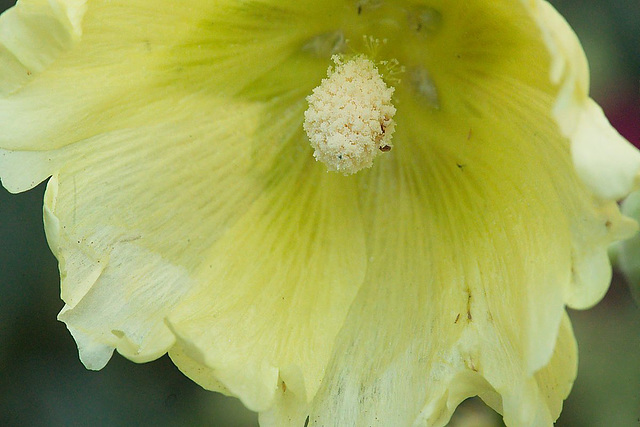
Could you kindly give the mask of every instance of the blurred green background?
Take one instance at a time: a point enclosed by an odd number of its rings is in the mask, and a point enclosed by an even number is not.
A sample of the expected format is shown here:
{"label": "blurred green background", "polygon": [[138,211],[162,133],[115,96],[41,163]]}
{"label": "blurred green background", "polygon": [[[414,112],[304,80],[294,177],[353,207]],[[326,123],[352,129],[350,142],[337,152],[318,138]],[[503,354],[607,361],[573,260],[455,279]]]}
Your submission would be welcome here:
{"label": "blurred green background", "polygon": [[[134,425],[177,426],[257,426],[256,416],[245,410],[236,400],[205,391],[179,373],[166,356],[152,363],[137,365],[116,354],[106,368],[98,372],[87,371],[78,359],[75,343],[62,323],[56,321],[56,315],[63,305],[59,297],[59,280],[56,262],[45,241],[42,223],[42,200],[44,188],[42,183],[34,191],[12,196],[0,188],[0,379],[0,426],[130,426]],[[578,378],[557,425],[593,427],[640,427],[640,311],[631,299],[625,283],[616,275],[612,288],[603,302],[588,312],[570,312],[580,348],[580,364]],[[582,40],[592,67],[592,94],[602,105],[613,124],[637,146],[640,141],[640,0],[560,0],[552,2],[570,22]],[[500,425],[495,415],[476,400],[470,400],[460,407],[450,425],[459,426],[481,426]],[[13,5],[12,1],[0,0],[0,12]]]}

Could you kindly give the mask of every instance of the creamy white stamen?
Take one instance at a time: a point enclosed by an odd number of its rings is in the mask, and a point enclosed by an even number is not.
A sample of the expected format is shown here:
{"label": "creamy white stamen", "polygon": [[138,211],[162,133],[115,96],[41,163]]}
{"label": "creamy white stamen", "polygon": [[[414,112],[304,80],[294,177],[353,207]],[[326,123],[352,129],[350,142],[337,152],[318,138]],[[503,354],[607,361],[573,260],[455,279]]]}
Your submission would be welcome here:
{"label": "creamy white stamen", "polygon": [[392,148],[391,141],[395,126],[393,118],[396,111],[391,99],[395,88],[387,86],[374,63],[361,55],[344,62],[340,56],[334,55],[333,59],[336,65],[328,69],[328,75],[307,99],[309,106],[305,113],[304,129],[314,150],[314,157],[325,164],[328,170],[341,172],[347,175],[355,173],[362,169],[372,166],[374,158]]}

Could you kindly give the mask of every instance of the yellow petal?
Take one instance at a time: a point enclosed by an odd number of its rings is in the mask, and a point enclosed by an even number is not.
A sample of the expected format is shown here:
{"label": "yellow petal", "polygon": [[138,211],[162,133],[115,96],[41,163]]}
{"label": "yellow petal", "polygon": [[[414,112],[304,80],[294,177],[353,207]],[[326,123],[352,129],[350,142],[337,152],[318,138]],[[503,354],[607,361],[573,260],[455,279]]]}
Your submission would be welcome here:
{"label": "yellow petal", "polygon": [[[319,393],[311,404],[300,403],[296,408],[284,390],[282,404],[262,418],[276,425],[297,425],[305,411],[320,425],[444,425],[459,402],[476,393],[502,414],[509,425],[549,425],[556,419],[575,375],[575,345],[564,310],[565,302],[582,308],[598,301],[607,289],[611,274],[606,255],[607,244],[632,232],[635,225],[622,217],[613,201],[596,201],[573,169],[569,142],[559,132],[550,115],[556,90],[543,76],[549,65],[545,48],[526,14],[511,16],[513,27],[487,19],[473,23],[474,13],[467,12],[470,20],[459,27],[460,46],[483,45],[482,54],[470,55],[463,50],[451,70],[446,62],[430,70],[437,87],[458,89],[439,92],[439,110],[399,90],[397,126],[392,162],[381,163],[362,178],[365,229],[370,230],[367,241],[369,263],[365,280],[339,336],[337,347]],[[509,39],[509,45],[492,41]],[[471,77],[482,72],[482,80]]]}
{"label": "yellow petal", "polygon": [[[99,136],[92,140],[39,155],[48,159],[41,164],[60,168],[49,184],[46,201],[46,223],[50,246],[59,259],[62,278],[62,296],[67,304],[60,314],[78,341],[82,359],[89,368],[101,368],[114,347],[129,358],[143,362],[158,357],[172,346],[175,339],[163,321],[182,299],[195,314],[198,296],[187,298],[188,293],[206,293],[211,296],[226,294],[235,302],[237,296],[229,291],[239,284],[228,285],[224,279],[229,273],[214,270],[209,257],[220,267],[234,265],[232,257],[221,265],[222,253],[229,258],[229,239],[244,231],[250,239],[260,217],[268,218],[260,209],[275,209],[276,202],[287,208],[288,200],[283,194],[303,194],[304,187],[296,182],[307,183],[309,198],[301,206],[307,233],[297,237],[300,250],[290,267],[305,275],[314,273],[297,269],[303,259],[311,258],[316,268],[341,277],[330,280],[326,287],[309,286],[310,292],[328,292],[325,297],[337,297],[329,288],[337,287],[347,300],[334,309],[345,311],[348,306],[348,295],[357,288],[364,258],[356,243],[362,239],[353,187],[335,183],[321,187],[319,194],[313,191],[315,180],[300,180],[300,174],[315,174],[319,182],[329,178],[319,167],[303,173],[304,163],[298,173],[271,178],[254,166],[255,141],[235,132],[239,127],[246,132],[254,125],[251,106],[216,108],[211,101],[201,110],[207,113],[214,111],[224,122],[206,124],[204,114],[177,117],[177,121]],[[264,238],[257,237],[235,255],[242,264],[255,258],[264,260],[263,267],[289,276],[281,280],[285,290],[275,290],[278,304],[292,303],[291,287],[304,279],[285,270],[280,259],[281,252],[264,254]],[[351,212],[351,220],[334,224],[326,212],[334,204]],[[294,212],[275,219],[291,222],[291,233],[304,231]],[[349,256],[322,252],[347,243],[354,249]],[[340,244],[322,233],[321,225],[345,241]],[[315,235],[320,243],[316,251],[309,252],[307,244]],[[302,134],[297,121],[283,120],[277,125],[287,125]],[[208,143],[212,138],[228,141],[228,149]],[[319,299],[299,292],[297,298],[317,303]],[[6,165],[11,169],[10,157],[21,153],[7,151]],[[256,264],[254,273],[262,277],[268,274]],[[261,141],[268,137],[268,129],[255,136]],[[326,311],[318,310],[326,324],[330,306]],[[278,193],[286,182],[289,187],[288,193]],[[265,315],[278,315],[265,305]],[[212,278],[222,289],[212,288]],[[316,213],[304,210],[316,206]],[[225,333],[240,336],[242,331]],[[288,251],[294,247],[286,246],[280,249]],[[293,328],[284,324],[284,332]]]}
{"label": "yellow petal", "polygon": [[3,77],[0,83],[0,95],[5,95],[15,91],[30,81],[57,58],[64,51],[71,47],[79,38],[82,32],[81,27],[81,20],[86,8],[83,0],[55,0],[49,1],[33,0],[31,1],[21,1],[14,7],[4,12],[0,18],[0,73]]}
{"label": "yellow petal", "polygon": [[[298,173],[285,176],[253,204],[241,218],[203,257],[201,271],[195,273],[203,286],[188,295],[169,317],[171,327],[183,344],[205,365],[217,371],[218,377],[232,393],[241,396],[246,405],[255,410],[267,408],[279,385],[278,375],[288,389],[305,399],[314,394],[322,378],[324,366],[332,351],[332,341],[363,278],[365,261],[363,231],[358,209],[354,183],[344,182],[344,177],[326,174],[320,165],[300,169]],[[347,248],[337,252],[336,247]]]}
{"label": "yellow petal", "polygon": [[176,365],[180,367],[181,371],[205,389],[222,393],[233,397],[233,395],[230,390],[223,385],[217,378],[216,371],[198,362],[189,356],[183,347],[178,343],[171,348],[170,355],[171,359]]}
{"label": "yellow petal", "polygon": [[548,408],[551,419],[555,419],[559,416],[562,409],[562,401],[568,396],[577,373],[577,365],[578,359],[576,342],[568,315],[565,313],[561,323],[556,345],[554,352],[549,363],[535,374],[535,378],[540,394],[540,399],[541,403],[545,403]]}
{"label": "yellow petal", "polygon": [[589,96],[589,74],[587,61],[577,37],[561,15],[545,1],[535,0],[522,0],[541,32],[545,45],[551,56],[550,79],[557,87],[552,113],[563,135],[570,139],[572,160],[577,173],[595,197],[603,201],[593,201],[599,208],[601,218],[607,226],[607,232],[597,232],[598,228],[588,227],[576,235],[577,243],[574,247],[574,285],[565,300],[573,308],[589,308],[603,297],[611,276],[608,256],[602,249],[608,242],[629,237],[638,228],[634,222],[620,215],[617,206],[607,201],[618,200],[626,195],[640,184],[640,153],[611,126],[600,108]]}
{"label": "yellow petal", "polygon": [[[42,0],[23,0],[20,8],[11,10],[3,16],[3,30],[16,31],[0,40],[11,55],[23,55],[18,59],[24,69],[33,72],[26,86],[22,76],[9,89],[21,86],[0,99],[0,146],[6,149],[41,150],[57,148],[107,132],[137,127],[142,123],[157,122],[159,113],[164,116],[186,108],[184,97],[197,93],[207,96],[232,96],[289,57],[293,51],[299,52],[307,39],[323,31],[324,20],[310,18],[314,16],[304,5],[293,1],[279,2],[280,8],[258,3],[249,5],[230,0],[214,3],[203,1],[93,1],[85,6],[81,0],[58,0],[50,3],[53,10],[47,10]],[[314,73],[300,70],[297,80],[313,77]],[[2,74],[7,76],[18,66],[9,62]],[[260,66],[251,66],[258,58],[262,58]],[[319,67],[315,73],[323,73],[327,67]],[[209,120],[217,120],[212,110]],[[297,90],[306,90],[303,83]],[[29,14],[24,9],[39,12]]]}
{"label": "yellow petal", "polygon": [[[287,11],[270,8],[256,16],[253,8],[233,4],[217,5],[213,23],[201,21],[201,14],[168,5],[158,13],[146,2],[121,4],[96,3],[88,10],[83,22],[84,37],[26,88],[4,100],[6,108],[34,115],[46,110],[37,127],[8,131],[0,160],[4,184],[14,191],[26,190],[52,173],[45,206],[48,239],[60,263],[64,308],[60,316],[76,338],[83,362],[95,370],[105,365],[114,347],[128,358],[143,362],[158,357],[174,345],[176,332],[181,343],[171,354],[180,367],[207,387],[240,395],[251,408],[266,407],[281,378],[302,396],[315,393],[335,335],[364,274],[363,230],[358,210],[355,181],[345,183],[314,165],[301,128],[305,96],[324,72],[324,64],[301,48],[313,26],[296,26],[303,35],[286,32],[279,19],[265,20],[265,14],[296,14],[294,7]],[[260,26],[264,39],[250,44],[251,33],[234,28],[251,18]],[[264,70],[246,66],[258,53],[267,60]],[[57,112],[44,102],[54,92],[63,107]],[[255,359],[237,359],[247,345],[255,354]],[[236,337],[225,351],[218,336]],[[145,28],[144,35],[127,32],[133,24]],[[215,44],[219,38],[220,48],[200,50],[200,43]],[[246,305],[252,315],[238,310],[238,302],[255,301]],[[269,333],[256,334],[255,323],[269,327]],[[177,53],[190,59],[186,64],[174,62]],[[21,127],[30,119],[6,118]],[[316,336],[303,347],[299,342],[306,336]],[[350,247],[349,253],[335,252],[334,247]],[[211,324],[223,312],[227,321]],[[115,54],[126,56],[128,61],[114,61]],[[38,101],[33,109],[25,109],[26,102]],[[14,148],[26,148],[50,151],[19,151]],[[70,119],[78,124],[68,133]],[[285,72],[271,68],[280,62]],[[210,376],[213,370],[225,385]],[[164,319],[171,318],[171,331]]]}
{"label": "yellow petal", "polygon": [[[448,133],[435,134],[416,146],[395,149],[393,163],[382,165],[363,178],[365,223],[369,264],[365,282],[351,308],[318,395],[309,407],[292,405],[285,389],[281,405],[295,409],[279,407],[263,419],[278,425],[296,425],[306,410],[312,422],[324,425],[444,425],[459,402],[477,393],[504,414],[510,425],[549,425],[554,419],[576,371],[563,369],[570,361],[546,374],[550,380],[539,384],[533,375],[550,361],[557,339],[557,332],[564,313],[564,296],[571,283],[572,238],[570,229],[595,214],[587,193],[571,170],[568,151],[551,126],[527,121],[530,108],[492,106],[482,122],[474,122],[474,145],[466,148],[464,169],[458,166]],[[415,140],[426,131],[414,116],[403,116],[413,127],[398,125],[399,141]],[[511,137],[527,128],[533,140],[523,141]],[[502,153],[495,163],[487,162],[486,152],[498,152]],[[504,117],[508,113],[513,127],[496,125]],[[575,359],[562,343],[560,358]],[[572,342],[570,331],[562,332],[562,341]],[[523,169],[517,159],[525,157],[529,167]]]}
{"label": "yellow petal", "polygon": [[604,199],[615,200],[621,198],[640,185],[640,153],[611,126],[598,105],[589,96],[589,73],[587,61],[581,46],[576,36],[562,16],[544,0],[522,0],[539,27],[551,56],[550,78],[554,84],[558,85],[558,94],[553,110],[554,116],[563,134],[571,140],[573,161],[580,176],[597,196]]}

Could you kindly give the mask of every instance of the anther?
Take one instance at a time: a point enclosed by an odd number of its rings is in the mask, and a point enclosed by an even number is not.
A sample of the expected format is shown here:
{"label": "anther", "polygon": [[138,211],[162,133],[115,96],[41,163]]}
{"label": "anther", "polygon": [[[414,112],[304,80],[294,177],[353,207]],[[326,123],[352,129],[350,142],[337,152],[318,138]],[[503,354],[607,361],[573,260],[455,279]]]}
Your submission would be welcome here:
{"label": "anther", "polygon": [[361,55],[344,62],[340,56],[334,55],[335,68],[329,67],[328,75],[307,99],[309,106],[305,113],[304,129],[314,150],[314,157],[325,164],[328,170],[341,172],[348,175],[372,166],[374,158],[392,148],[391,140],[395,126],[393,119],[396,110],[392,103],[393,87],[388,87],[373,62]]}

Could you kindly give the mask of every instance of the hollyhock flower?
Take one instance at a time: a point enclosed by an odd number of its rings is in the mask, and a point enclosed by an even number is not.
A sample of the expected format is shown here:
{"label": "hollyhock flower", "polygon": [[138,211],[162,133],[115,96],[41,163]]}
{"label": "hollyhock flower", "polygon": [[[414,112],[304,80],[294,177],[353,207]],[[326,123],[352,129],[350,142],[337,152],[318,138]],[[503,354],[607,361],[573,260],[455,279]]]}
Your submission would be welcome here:
{"label": "hollyhock flower", "polygon": [[636,224],[621,215],[616,204],[637,183],[640,156],[609,124],[588,94],[588,69],[580,44],[564,20],[544,0],[456,1],[128,0],[23,0],[0,17],[0,177],[8,191],[25,191],[49,177],[43,208],[48,241],[59,262],[64,307],[59,316],[76,340],[82,362],[90,369],[102,369],[115,350],[137,363],[153,360],[168,352],[175,364],[200,386],[239,397],[248,408],[260,412],[262,425],[403,425],[444,426],[461,400],[476,395],[503,415],[507,425],[550,425],[558,416],[576,374],[576,346],[565,307],[587,308],[603,297],[611,276],[606,246],[633,233]]}

